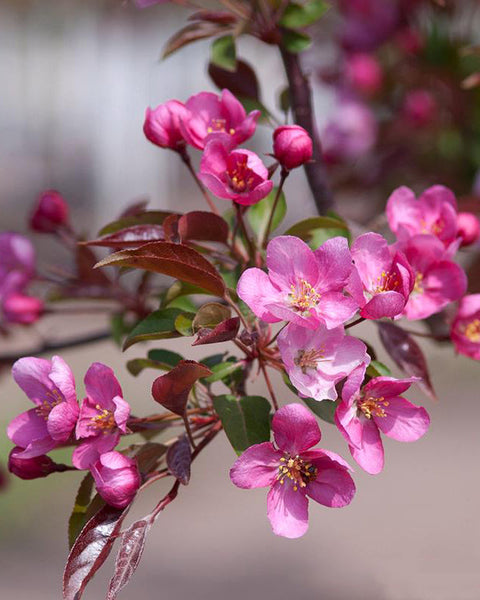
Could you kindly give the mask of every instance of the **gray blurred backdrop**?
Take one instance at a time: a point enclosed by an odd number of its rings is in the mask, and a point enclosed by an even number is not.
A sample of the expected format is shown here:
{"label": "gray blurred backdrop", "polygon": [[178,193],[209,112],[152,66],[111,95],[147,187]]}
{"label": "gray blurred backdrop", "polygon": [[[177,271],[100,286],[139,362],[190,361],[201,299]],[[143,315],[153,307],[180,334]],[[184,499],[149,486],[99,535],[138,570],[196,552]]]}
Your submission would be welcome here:
{"label": "gray blurred backdrop", "polygon": [[[480,599],[479,494],[479,431],[478,363],[454,356],[450,348],[437,349],[425,342],[440,402],[434,406],[415,388],[408,397],[427,406],[432,416],[431,431],[415,445],[386,441],[386,470],[375,478],[356,469],[357,497],[350,507],[335,512],[311,503],[311,529],[303,539],[292,541],[273,536],[266,519],[266,491],[241,491],[232,486],[227,473],[236,455],[221,436],[198,459],[191,482],[156,523],[139,570],[122,597],[140,600],[243,600],[318,599],[327,600],[476,600]],[[158,59],[164,41],[184,20],[186,12],[168,5],[139,12],[117,0],[0,0],[0,77],[2,85],[0,109],[0,229],[25,230],[25,218],[36,195],[44,188],[58,188],[71,203],[76,226],[92,233],[134,199],[149,197],[151,208],[191,208],[203,205],[174,154],[160,151],[146,141],[141,130],[145,107],[213,88],[204,71],[209,43],[197,43],[161,63]],[[49,600],[61,597],[60,580],[67,551],[66,524],[80,475],[71,472],[36,482],[10,481],[8,491],[1,495],[0,598],[19,600]],[[110,341],[61,353],[76,373],[81,398],[83,374],[94,359],[111,365],[118,375],[127,399],[139,414],[155,410],[148,396],[152,373],[133,378],[123,368],[126,359],[142,355],[147,349],[136,345],[123,356]],[[240,44],[240,56],[254,62],[262,79],[265,104],[274,107],[274,97],[285,85],[279,57],[252,39]],[[63,323],[50,319],[2,344],[1,351],[27,347],[38,338],[104,326],[102,319],[76,317]],[[290,179],[287,186],[289,223],[315,211],[301,172]],[[19,412],[29,408],[27,400],[4,372],[0,377],[1,429]],[[87,589],[86,600],[103,599],[111,569],[111,560]],[[132,514],[132,519],[149,511],[166,488],[161,485],[149,489]],[[348,457],[348,450],[332,426],[322,425],[324,445]],[[35,237],[41,261],[64,259],[54,244]],[[269,152],[270,131],[260,128],[252,148]],[[333,99],[320,89],[316,101],[320,122]],[[206,353],[175,340],[170,346],[195,359]],[[0,436],[1,460],[5,463],[10,444],[5,435]],[[376,332],[367,325],[358,332],[377,344]],[[294,399],[277,380],[283,402]],[[261,383],[253,381],[251,390],[262,394]]]}

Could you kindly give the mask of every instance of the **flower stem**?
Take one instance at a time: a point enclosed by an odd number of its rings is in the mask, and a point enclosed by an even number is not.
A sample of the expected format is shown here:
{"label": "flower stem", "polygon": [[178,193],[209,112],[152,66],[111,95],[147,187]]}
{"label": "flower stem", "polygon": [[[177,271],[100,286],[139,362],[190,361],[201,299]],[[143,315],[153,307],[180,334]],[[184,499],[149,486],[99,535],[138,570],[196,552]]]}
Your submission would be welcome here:
{"label": "flower stem", "polygon": [[282,191],[285,181],[289,174],[289,171],[283,168],[282,168],[280,177],[280,181],[269,218],[268,222],[267,227],[264,234],[263,239],[261,246],[266,247],[269,239],[270,232],[272,225],[274,216]]}
{"label": "flower stem", "polygon": [[206,201],[211,211],[219,216],[219,211],[213,202],[205,188],[199,179],[192,165],[190,157],[187,152],[187,151],[184,147],[179,153],[179,155],[189,171],[200,190]]}
{"label": "flower stem", "polygon": [[359,318],[352,322],[346,325],[345,326],[344,328],[345,330],[350,328],[365,321],[365,318],[361,317],[359,317]]}
{"label": "flower stem", "polygon": [[279,408],[278,402],[275,395],[272,384],[270,379],[266,368],[263,362],[263,361],[260,360],[259,362],[267,387],[269,391],[274,408],[277,411]]}

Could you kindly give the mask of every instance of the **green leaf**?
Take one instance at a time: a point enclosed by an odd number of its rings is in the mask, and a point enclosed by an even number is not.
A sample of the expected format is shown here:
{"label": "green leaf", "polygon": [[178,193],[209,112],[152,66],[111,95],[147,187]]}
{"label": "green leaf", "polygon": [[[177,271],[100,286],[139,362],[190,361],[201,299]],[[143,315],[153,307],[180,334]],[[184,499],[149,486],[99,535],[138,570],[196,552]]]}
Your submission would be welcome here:
{"label": "green leaf", "polygon": [[169,350],[163,349],[153,349],[148,352],[148,357],[149,359],[163,363],[171,368],[177,366],[178,362],[183,359],[183,356],[175,352]]}
{"label": "green leaf", "polygon": [[320,401],[315,400],[311,398],[302,398],[302,400],[310,409],[313,413],[326,422],[334,424],[335,422],[334,417],[335,411],[339,401],[333,401],[325,399]]}
{"label": "green leaf", "polygon": [[226,306],[216,302],[212,302],[203,305],[198,311],[193,319],[192,326],[193,331],[196,332],[202,328],[214,328],[224,321],[230,318],[231,314],[231,310]]}
{"label": "green leaf", "polygon": [[271,112],[267,109],[263,103],[256,99],[249,97],[238,96],[237,98],[240,102],[244,108],[247,113],[248,113],[254,110],[258,110],[262,113],[259,118],[259,122],[263,123],[267,122],[272,119]]}
{"label": "green leaf", "polygon": [[212,43],[211,50],[211,63],[228,71],[235,72],[236,68],[236,54],[235,41],[232,35],[227,35],[217,39]]}
{"label": "green leaf", "polygon": [[305,27],[313,23],[322,17],[327,12],[330,7],[324,0],[311,0],[303,4],[293,3],[293,2],[288,5],[280,21],[280,24],[285,27],[295,29]]}
{"label": "green leaf", "polygon": [[286,30],[283,34],[283,42],[286,48],[289,52],[294,54],[299,53],[309,48],[312,42],[311,38],[307,35],[296,31],[290,30]]}
{"label": "green leaf", "polygon": [[210,295],[210,292],[198,286],[185,282],[180,281],[176,281],[167,289],[162,298],[162,308],[169,306],[178,298],[190,295],[197,294]]}
{"label": "green leaf", "polygon": [[212,370],[212,368],[225,360],[226,354],[227,353],[220,353],[218,354],[212,355],[204,358],[199,361],[199,362],[203,364]]}
{"label": "green leaf", "polygon": [[326,241],[334,237],[341,236],[346,238],[350,241],[349,231],[345,229],[341,228],[326,228],[322,229],[317,229],[312,231],[312,235],[308,243],[311,248],[315,250],[320,246]]}
{"label": "green leaf", "polygon": [[381,376],[391,376],[392,374],[389,368],[381,362],[376,360],[372,360],[367,368],[366,373],[369,376],[373,378]]}
{"label": "green leaf", "polygon": [[350,233],[348,227],[344,221],[338,218],[327,216],[319,216],[305,219],[295,224],[286,231],[284,235],[292,235],[300,238],[309,244],[312,249],[316,249],[327,239],[340,235],[350,239]]}
{"label": "green leaf", "polygon": [[175,328],[178,333],[183,336],[189,337],[194,334],[192,327],[192,323],[195,315],[194,313],[183,313],[178,315],[174,323]]}
{"label": "green leaf", "polygon": [[175,337],[182,335],[175,329],[175,319],[184,312],[176,308],[166,308],[154,312],[138,323],[133,329],[125,341],[122,349],[125,350],[136,343],[142,341],[164,339]]}
{"label": "green leaf", "polygon": [[143,358],[133,359],[127,362],[126,367],[132,375],[136,376],[146,368],[150,368],[168,371],[175,367],[183,357],[179,354],[167,350],[159,349],[149,351],[148,358]]}
{"label": "green leaf", "polygon": [[290,109],[291,105],[290,98],[290,91],[288,86],[287,85],[280,93],[278,99],[278,104],[280,108],[284,113],[288,113]]}
{"label": "green leaf", "polygon": [[243,362],[237,362],[237,359],[231,359],[211,367],[212,375],[208,376],[205,380],[209,383],[213,383],[217,381],[221,380],[229,376],[236,371],[244,367]]}
{"label": "green leaf", "polygon": [[190,312],[195,313],[198,308],[189,296],[181,296],[169,303],[169,308],[176,308],[180,309],[185,312]]}
{"label": "green leaf", "polygon": [[232,395],[222,395],[213,398],[214,407],[222,422],[226,434],[236,453],[240,454],[249,447],[258,443],[269,441],[270,437],[270,404],[267,399],[260,396],[246,396],[239,399]]}
{"label": "green leaf", "polygon": [[[263,242],[266,232],[270,216],[274,203],[278,188],[274,187],[270,193],[261,201],[250,207],[247,213],[247,219],[259,242]],[[281,223],[285,217],[287,210],[285,195],[281,192],[275,211],[272,222],[271,231],[274,231]]]}
{"label": "green leaf", "polygon": [[69,519],[68,528],[68,534],[69,548],[71,548],[87,520],[86,516],[87,510],[91,500],[94,480],[91,474],[88,472],[82,480],[77,493],[73,509]]}

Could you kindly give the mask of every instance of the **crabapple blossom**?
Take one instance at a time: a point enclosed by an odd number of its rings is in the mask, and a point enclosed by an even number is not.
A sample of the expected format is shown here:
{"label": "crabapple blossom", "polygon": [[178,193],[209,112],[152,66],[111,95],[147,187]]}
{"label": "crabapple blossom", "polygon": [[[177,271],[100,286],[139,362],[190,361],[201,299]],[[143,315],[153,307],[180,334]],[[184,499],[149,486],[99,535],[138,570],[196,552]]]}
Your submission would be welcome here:
{"label": "crabapple blossom", "polygon": [[40,456],[69,440],[74,429],[79,411],[76,397],[74,377],[68,365],[58,356],[53,356],[51,361],[33,357],[25,357],[16,361],[12,368],[13,377],[16,382],[36,406],[13,419],[8,426],[7,433],[11,441],[23,450],[15,456],[25,459]]}
{"label": "crabapple blossom", "polygon": [[247,115],[242,105],[229,90],[224,89],[220,96],[210,92],[202,92],[190,97],[184,105],[189,112],[188,118],[182,119],[180,123],[184,138],[191,146],[202,150],[211,139],[221,140],[226,147],[233,148],[248,139],[255,133],[256,123],[260,115],[260,111],[254,110]]}
{"label": "crabapple blossom", "polygon": [[29,458],[22,458],[21,455],[23,449],[18,447],[14,447],[9,454],[8,463],[8,469],[11,473],[24,480],[28,480],[45,477],[52,473],[65,470],[65,467],[56,464],[51,458],[46,455],[42,455]]}
{"label": "crabapple blossom", "polygon": [[98,458],[91,466],[90,470],[95,482],[97,490],[100,495],[108,504],[117,508],[123,508],[129,505],[134,497],[140,485],[141,481],[136,461],[134,459],[127,457],[116,451],[112,451],[101,454]]}
{"label": "crabapple blossom", "polygon": [[468,246],[476,242],[480,236],[480,222],[477,216],[469,212],[460,212],[457,216],[457,220],[458,234],[461,239],[461,246]]}
{"label": "crabapple blossom", "polygon": [[180,150],[185,147],[185,141],[180,126],[180,121],[189,118],[189,113],[184,104],[176,100],[170,100],[153,109],[149,107],[146,110],[143,131],[148,140],[154,144],[162,148],[168,148],[175,151]]}
{"label": "crabapple blossom", "polygon": [[467,285],[467,278],[463,269],[451,260],[448,251],[439,239],[431,235],[416,235],[404,242],[400,242],[396,244],[397,249],[403,252],[414,273],[414,286],[402,314],[412,320],[425,318],[438,312],[448,304],[462,297],[465,293]]}
{"label": "crabapple blossom", "polygon": [[69,213],[69,209],[68,205],[60,193],[54,190],[47,190],[40,195],[30,218],[30,227],[35,231],[42,233],[54,233],[60,226],[68,225]]}
{"label": "crabapple blossom", "polygon": [[289,538],[298,538],[305,534],[308,528],[308,497],[325,506],[337,508],[349,505],[355,493],[355,485],[349,473],[350,466],[337,454],[323,449],[309,450],[321,440],[321,433],[316,420],[307,408],[298,404],[289,404],[279,409],[275,414],[272,421],[272,428],[277,448],[270,442],[256,444],[248,448],[235,462],[230,472],[231,481],[238,487],[248,489],[263,487],[270,487],[267,499],[267,514],[275,534]]}
{"label": "crabapple blossom", "polygon": [[480,361],[480,294],[473,294],[462,297],[451,329],[451,337],[456,349],[459,353]]}
{"label": "crabapple blossom", "polygon": [[424,408],[416,406],[401,396],[418,378],[413,377],[408,379],[398,380],[391,377],[377,377],[369,381],[365,386],[361,387],[365,373],[365,366],[362,365],[355,370],[343,386],[341,403],[337,407],[335,414],[336,425],[348,443],[352,457],[364,470],[371,474],[378,474],[384,467],[384,450],[380,433],[398,441],[409,442],[416,441],[427,432],[430,421],[429,416]]}
{"label": "crabapple blossom", "polygon": [[353,298],[344,295],[343,290],[351,274],[353,266],[347,240],[343,237],[335,237],[328,240],[314,252],[306,243],[294,236],[278,236],[268,243],[266,260],[268,274],[257,268],[250,268],[243,273],[238,283],[237,292],[239,296],[261,320],[271,323],[282,321],[289,321],[299,326],[316,329],[321,322],[329,329],[337,327],[351,318],[356,312],[358,305]]}
{"label": "crabapple blossom", "polygon": [[351,252],[355,267],[352,273],[348,288],[350,292],[361,307],[360,316],[367,319],[378,319],[384,317],[392,318],[401,314],[412,290],[415,280],[413,272],[404,255],[400,252],[395,252],[390,249],[386,240],[381,235],[371,232],[359,236],[352,245]]}
{"label": "crabapple blossom", "polygon": [[358,339],[345,334],[343,327],[337,327],[333,329],[327,329],[323,324],[319,324],[316,330],[290,324],[278,335],[278,344],[282,359],[291,382],[303,397],[310,397],[316,400],[330,399],[334,401],[337,397],[335,386],[341,379],[346,377],[357,367],[361,364],[368,364],[370,361],[365,344]]}
{"label": "crabapple blossom", "polygon": [[273,186],[273,182],[268,179],[268,170],[258,156],[249,150],[241,149],[231,151],[227,150],[221,140],[212,140],[207,144],[201,160],[200,170],[198,177],[210,191],[220,198],[230,199],[241,205],[251,205],[258,202],[269,194]]}
{"label": "crabapple blossom", "polygon": [[44,306],[43,301],[37,298],[14,292],[8,295],[3,301],[2,306],[4,319],[11,323],[30,324],[38,320],[43,312]]}
{"label": "crabapple blossom", "polygon": [[358,52],[348,55],[346,60],[345,71],[346,78],[350,86],[357,91],[366,94],[374,94],[380,89],[382,82],[382,71],[378,60],[371,54]]}
{"label": "crabapple blossom", "polygon": [[35,252],[32,244],[27,238],[19,234],[8,232],[2,232],[0,235],[0,298],[6,297],[9,293],[22,291],[34,276],[35,268]]}
{"label": "crabapple blossom", "polygon": [[304,128],[297,125],[286,125],[276,128],[273,134],[273,145],[274,155],[283,168],[290,170],[301,166],[312,158],[312,139]]}
{"label": "crabapple blossom", "polygon": [[408,92],[404,100],[403,111],[406,118],[411,124],[412,126],[419,127],[424,127],[430,124],[435,119],[437,111],[437,102],[431,93],[427,90],[420,89]]}
{"label": "crabapple blossom", "polygon": [[121,433],[126,433],[126,425],[130,412],[129,404],[123,399],[122,389],[111,368],[99,362],[92,364],[88,370],[84,379],[87,396],[82,403],[76,427],[76,438],[83,441],[74,451],[72,460],[75,467],[79,469],[86,469],[103,454],[112,450],[118,443]]}

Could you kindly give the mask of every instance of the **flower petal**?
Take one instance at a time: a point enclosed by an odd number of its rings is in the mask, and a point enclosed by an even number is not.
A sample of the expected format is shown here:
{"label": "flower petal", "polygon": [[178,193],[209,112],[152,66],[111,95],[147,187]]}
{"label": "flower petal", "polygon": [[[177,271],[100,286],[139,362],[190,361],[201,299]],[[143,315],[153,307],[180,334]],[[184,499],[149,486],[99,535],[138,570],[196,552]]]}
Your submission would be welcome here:
{"label": "flower petal", "polygon": [[11,421],[7,428],[7,434],[10,440],[16,445],[25,448],[34,440],[44,439],[45,437],[50,438],[47,427],[47,423],[43,416],[39,415],[36,409],[34,408],[20,414]]}
{"label": "flower petal", "polygon": [[267,309],[267,305],[276,303],[279,299],[280,295],[280,290],[273,286],[267,274],[263,271],[257,268],[250,268],[245,271],[240,278],[237,287],[237,292],[239,296],[249,307],[260,320],[271,323],[280,321],[282,319],[275,316]]}
{"label": "flower petal", "polygon": [[282,484],[276,482],[269,492],[267,498],[267,514],[275,534],[292,539],[300,537],[305,534],[308,528],[308,500],[305,495],[301,490],[294,491],[292,485],[288,483]]}
{"label": "flower petal", "polygon": [[52,356],[50,378],[58,388],[67,402],[71,404],[77,404],[77,399],[75,387],[75,380],[72,372],[68,364],[59,356]]}
{"label": "flower petal", "polygon": [[49,376],[51,369],[51,362],[47,360],[33,357],[25,357],[16,361],[12,368],[12,374],[15,381],[28,397],[31,400],[37,405],[41,405],[48,395],[55,387]]}
{"label": "flower petal", "polygon": [[313,253],[317,262],[319,276],[316,285],[317,289],[326,291],[331,290],[338,291],[343,289],[353,269],[352,257],[348,246],[348,242],[346,238],[341,236],[337,236],[326,241]]}
{"label": "flower petal", "polygon": [[271,442],[265,442],[260,444],[256,444],[248,448],[235,462],[230,471],[230,477],[233,483],[238,487],[246,489],[250,489],[270,486],[275,480],[280,462],[280,458],[284,455],[281,451],[275,449]]}
{"label": "flower petal", "polygon": [[269,271],[269,277],[273,283],[288,293],[291,291],[291,286],[296,286],[302,280],[314,286],[315,286],[319,276],[317,264],[314,253],[307,244],[300,239],[294,236],[277,236],[268,243],[267,250],[267,264]]}
{"label": "flower petal", "polygon": [[111,368],[99,362],[95,362],[89,368],[84,378],[85,386],[87,394],[94,404],[97,404],[103,408],[110,410],[114,409],[113,398],[117,396],[122,397],[122,389]]}
{"label": "flower petal", "polygon": [[47,422],[48,432],[53,439],[59,442],[63,442],[67,441],[76,425],[79,412],[79,408],[76,402],[73,404],[69,402],[61,402],[50,411]]}
{"label": "flower petal", "polygon": [[114,416],[117,427],[124,433],[126,432],[126,424],[128,419],[130,415],[130,406],[121,396],[117,396],[113,398],[113,402],[115,405]]}
{"label": "flower petal", "polygon": [[357,448],[353,446],[349,447],[352,456],[357,463],[367,472],[371,474],[377,474],[382,471],[384,464],[384,450],[379,431],[374,421],[366,418],[362,420],[362,434],[361,447]]}
{"label": "flower petal", "polygon": [[120,437],[119,433],[103,435],[88,439],[75,448],[72,457],[72,462],[75,467],[80,470],[87,469],[103,455],[110,452],[118,443]]}
{"label": "flower petal", "polygon": [[386,416],[382,417],[373,416],[373,419],[380,430],[389,437],[399,441],[408,442],[412,442],[417,440],[425,434],[429,427],[430,419],[426,410],[422,407],[414,405],[404,398],[400,397],[388,398],[388,406],[384,408]]}
{"label": "flower petal", "polygon": [[321,439],[321,433],[316,420],[309,410],[302,405],[293,403],[282,407],[275,414],[272,421],[272,428],[277,446],[282,450],[289,453],[293,456],[297,455],[311,447],[316,445]]}
{"label": "flower petal", "polygon": [[352,478],[345,467],[329,457],[323,457],[312,462],[319,471],[315,480],[307,484],[306,491],[307,495],[317,502],[323,505],[334,508],[339,508],[347,505],[352,501],[356,490],[354,482]]}

